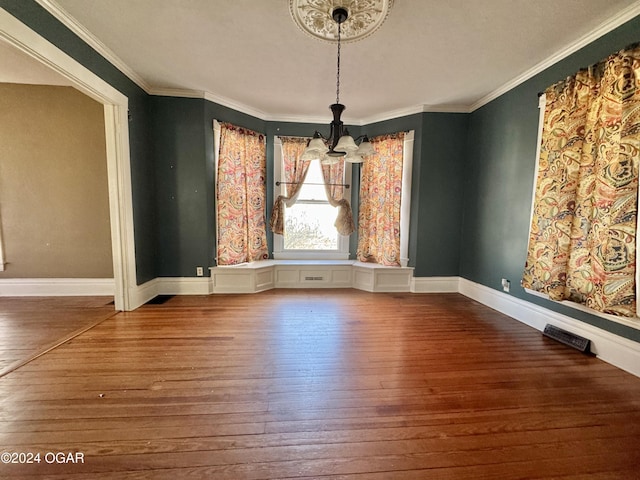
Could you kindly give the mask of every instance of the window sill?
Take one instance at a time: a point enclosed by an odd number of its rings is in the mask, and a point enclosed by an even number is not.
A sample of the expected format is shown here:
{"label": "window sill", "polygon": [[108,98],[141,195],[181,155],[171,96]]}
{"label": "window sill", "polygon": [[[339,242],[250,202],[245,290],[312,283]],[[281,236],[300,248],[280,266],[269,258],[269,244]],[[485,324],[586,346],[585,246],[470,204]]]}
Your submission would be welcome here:
{"label": "window sill", "polygon": [[525,288],[525,292],[527,293],[567,307],[587,313],[610,321],[628,326],[635,329],[640,329],[640,318],[636,317],[623,317],[614,315],[606,314],[590,308],[578,303],[566,300],[560,301],[552,300],[546,294]]}

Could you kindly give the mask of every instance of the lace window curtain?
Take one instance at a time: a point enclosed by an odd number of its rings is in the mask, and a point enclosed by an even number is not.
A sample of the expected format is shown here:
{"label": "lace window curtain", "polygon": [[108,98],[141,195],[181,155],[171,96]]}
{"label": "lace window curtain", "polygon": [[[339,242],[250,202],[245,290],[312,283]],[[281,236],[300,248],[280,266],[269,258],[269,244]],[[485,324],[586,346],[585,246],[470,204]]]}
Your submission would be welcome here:
{"label": "lace window curtain", "polygon": [[218,232],[217,259],[218,265],[231,265],[268,258],[265,212],[266,186],[266,147],[265,138],[262,134],[227,123],[221,123],[219,155],[217,170],[217,228]]}
{"label": "lace window curtain", "polygon": [[358,239],[357,259],[363,262],[379,263],[383,265],[400,266],[400,216],[403,164],[403,148],[405,132],[372,138],[371,142],[378,154],[366,158],[362,165],[360,193],[360,206],[358,222]]}
{"label": "lace window curtain", "polygon": [[640,152],[640,47],[636,45],[609,56],[606,60],[548,88],[545,92],[546,101],[528,253],[522,284],[526,288],[544,293],[554,300],[570,300],[604,313],[630,317],[636,317],[636,258],[638,171]]}
{"label": "lace window curtain", "polygon": [[301,137],[280,137],[282,143],[283,161],[285,183],[283,184],[285,195],[279,195],[275,201],[270,221],[270,228],[274,233],[284,235],[284,215],[285,205],[289,207],[293,206],[302,187],[309,167],[310,162],[300,159],[305,149],[309,139]]}
{"label": "lace window curtain", "polygon": [[322,172],[325,189],[330,205],[339,209],[337,217],[334,225],[340,235],[348,236],[355,231],[355,227],[350,203],[344,197],[344,175],[345,161],[340,161],[336,163],[328,165],[322,165]]}

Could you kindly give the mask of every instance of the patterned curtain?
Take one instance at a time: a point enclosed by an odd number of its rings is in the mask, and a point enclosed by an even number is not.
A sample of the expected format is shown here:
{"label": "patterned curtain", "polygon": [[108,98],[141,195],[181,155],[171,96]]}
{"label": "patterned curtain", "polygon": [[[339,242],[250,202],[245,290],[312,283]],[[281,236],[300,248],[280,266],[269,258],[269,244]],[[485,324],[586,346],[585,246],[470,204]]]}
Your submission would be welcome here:
{"label": "patterned curtain", "polygon": [[274,233],[284,235],[284,215],[285,205],[289,207],[293,206],[302,187],[307,173],[310,162],[301,160],[301,156],[305,149],[309,139],[300,137],[280,137],[282,143],[283,161],[285,184],[283,184],[285,194],[278,196],[275,202],[270,220],[270,228]]}
{"label": "patterned curtain", "polygon": [[378,154],[366,158],[362,165],[360,193],[360,206],[358,224],[358,230],[359,238],[357,252],[357,259],[363,262],[369,262],[392,266],[400,266],[400,206],[402,183],[402,171],[403,147],[405,132],[373,138],[371,142]]}
{"label": "patterned curtain", "polygon": [[638,171],[640,152],[640,47],[636,45],[611,56],[605,60],[547,89],[540,157],[528,254],[522,283],[524,287],[545,293],[553,300],[572,300],[601,312],[623,316],[636,316],[635,272]]}
{"label": "patterned curtain", "polygon": [[340,161],[336,163],[328,165],[322,165],[322,171],[323,179],[328,200],[331,206],[339,208],[338,215],[334,224],[339,234],[347,236],[355,231],[355,227],[351,207],[349,203],[344,197],[344,173],[345,161]]}
{"label": "patterned curtain", "polygon": [[218,265],[230,265],[268,258],[265,215],[266,185],[266,147],[264,135],[226,123],[222,123],[217,178],[217,224],[218,234],[217,261]]}

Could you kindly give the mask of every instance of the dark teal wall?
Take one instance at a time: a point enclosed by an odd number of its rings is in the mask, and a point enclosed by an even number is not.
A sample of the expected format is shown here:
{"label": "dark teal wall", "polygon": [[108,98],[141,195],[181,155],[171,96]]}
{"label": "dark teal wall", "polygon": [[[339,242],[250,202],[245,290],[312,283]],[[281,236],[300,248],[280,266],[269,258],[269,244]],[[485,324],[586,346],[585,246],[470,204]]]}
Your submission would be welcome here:
{"label": "dark teal wall", "polygon": [[192,277],[196,275],[196,267],[201,266],[206,269],[215,265],[216,245],[214,170],[214,145],[213,120],[228,122],[262,133],[266,132],[266,123],[259,119],[203,99],[167,97],[151,97],[152,147],[154,156],[158,229],[156,265],[158,276],[175,277]]}
{"label": "dark teal wall", "polygon": [[415,272],[416,277],[443,276],[458,276],[460,261],[460,238],[463,202],[462,179],[466,143],[460,140],[467,137],[468,118],[467,114],[423,113],[422,154],[419,176],[419,213],[417,221],[418,233]]}
{"label": "dark teal wall", "polygon": [[42,36],[128,97],[130,117],[129,129],[135,239],[137,283],[141,284],[156,277],[156,260],[155,241],[157,235],[156,224],[155,183],[153,172],[153,160],[150,154],[150,125],[148,113],[148,95],[127,77],[51,15],[33,0],[0,0],[0,6]]}
{"label": "dark teal wall", "polygon": [[362,130],[372,136],[401,131],[415,130],[412,175],[412,186],[409,243],[409,265],[415,268],[414,277],[445,276],[459,276],[460,252],[459,244],[463,203],[462,186],[462,172],[464,160],[469,115],[448,113],[421,113],[364,126]]}
{"label": "dark teal wall", "polygon": [[[633,340],[640,341],[639,331],[561,306],[527,294],[519,286],[526,253],[534,170],[538,119],[537,94],[551,84],[627,45],[640,40],[640,20],[639,16],[469,115],[437,113],[423,113],[349,129],[354,136],[365,132],[371,136],[405,130],[415,130],[409,258],[417,277],[457,275],[498,290],[501,278],[511,279],[511,295],[560,312]],[[267,185],[273,185],[273,135],[310,135],[317,129],[327,134],[328,125],[267,122],[202,99],[151,97],[33,0],[0,0],[0,6],[128,97],[130,114],[129,126],[137,280],[141,284],[159,276],[195,276],[195,266],[214,266],[215,246],[215,202],[213,186],[213,119],[229,122],[267,134]],[[352,203],[356,217],[359,165],[353,167]],[[269,216],[273,200],[273,193],[269,187],[267,205]],[[352,235],[351,250],[355,251],[356,236]]]}
{"label": "dark teal wall", "polygon": [[157,210],[157,250],[156,267],[158,276],[179,277],[196,276],[196,266],[208,267],[210,254],[207,245],[208,223],[208,192],[210,181],[207,176],[207,169],[205,149],[205,132],[203,128],[204,100],[166,97],[152,97],[150,101],[151,105],[151,123],[153,135],[153,148]]}
{"label": "dark teal wall", "polygon": [[466,158],[464,166],[464,206],[460,273],[462,277],[501,291],[501,277],[511,280],[511,295],[546,307],[636,341],[640,341],[640,331],[565,307],[528,294],[519,286],[526,257],[534,175],[538,119],[538,92],[576,72],[581,68],[597,62],[614,52],[640,40],[640,18],[639,16],[556,64],[474,112],[470,116]]}

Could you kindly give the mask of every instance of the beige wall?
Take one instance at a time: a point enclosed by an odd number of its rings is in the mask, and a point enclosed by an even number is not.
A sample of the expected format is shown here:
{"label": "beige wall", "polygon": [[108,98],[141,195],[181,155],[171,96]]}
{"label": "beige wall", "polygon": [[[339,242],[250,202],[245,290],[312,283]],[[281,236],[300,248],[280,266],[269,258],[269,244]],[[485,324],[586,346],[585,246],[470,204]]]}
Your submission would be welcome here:
{"label": "beige wall", "polygon": [[70,87],[0,84],[0,215],[6,265],[4,272],[0,272],[0,278],[113,278],[103,106]]}

